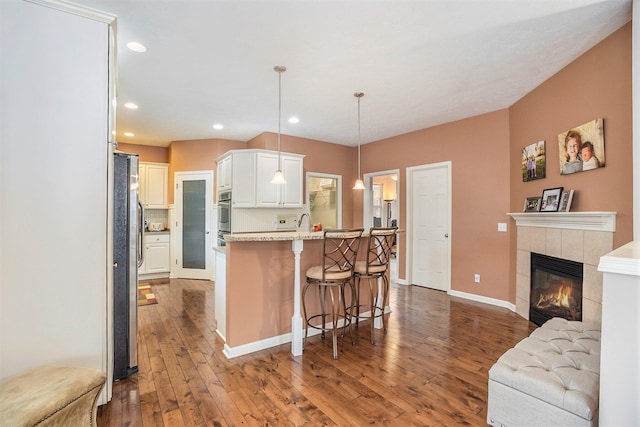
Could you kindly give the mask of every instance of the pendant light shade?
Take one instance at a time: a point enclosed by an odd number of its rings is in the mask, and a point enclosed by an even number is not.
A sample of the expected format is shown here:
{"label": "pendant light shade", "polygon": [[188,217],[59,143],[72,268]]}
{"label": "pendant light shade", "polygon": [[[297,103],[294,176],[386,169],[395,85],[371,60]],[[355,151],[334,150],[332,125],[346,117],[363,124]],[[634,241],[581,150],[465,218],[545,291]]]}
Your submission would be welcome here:
{"label": "pendant light shade", "polygon": [[364,183],[361,176],[361,152],[360,154],[361,146],[361,130],[360,107],[360,100],[365,94],[361,92],[357,92],[353,94],[357,98],[358,106],[358,177],[353,188],[355,190],[364,190],[365,188]]}
{"label": "pendant light shade", "polygon": [[277,138],[278,154],[278,168],[274,175],[273,179],[271,181],[272,184],[277,184],[279,185],[286,184],[286,179],[285,181],[284,175],[281,169],[281,150],[280,146],[281,136],[281,79],[282,73],[286,71],[286,66],[275,66],[274,69],[278,74],[278,134]]}

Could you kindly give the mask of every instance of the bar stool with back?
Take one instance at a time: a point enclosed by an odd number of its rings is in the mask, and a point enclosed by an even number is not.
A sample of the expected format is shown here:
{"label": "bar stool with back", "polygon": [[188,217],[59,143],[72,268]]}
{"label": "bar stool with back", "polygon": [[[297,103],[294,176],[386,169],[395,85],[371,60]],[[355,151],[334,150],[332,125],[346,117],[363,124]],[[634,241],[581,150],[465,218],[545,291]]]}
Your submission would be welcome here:
{"label": "bar stool with back", "polygon": [[[306,281],[301,294],[305,327],[305,337],[304,344],[306,344],[309,328],[320,329],[322,338],[325,338],[326,324],[326,317],[330,315],[333,338],[333,358],[338,359],[337,344],[337,337],[338,323],[342,321],[343,335],[344,337],[344,328],[349,327],[349,333],[353,344],[355,344],[351,330],[351,320],[348,314],[350,312],[355,299],[355,289],[352,283],[354,268],[362,234],[364,229],[352,229],[324,230],[322,264],[308,268],[306,275]],[[311,286],[317,286],[321,310],[319,314],[308,316],[307,311],[306,297],[307,291]],[[350,290],[350,310],[346,306],[345,289],[348,284]],[[327,313],[327,296],[329,296],[331,305],[331,313]],[[321,324],[312,322],[321,317]]]}
{"label": "bar stool with back", "polygon": [[[354,269],[355,303],[351,309],[356,311],[354,316],[357,328],[360,320],[358,319],[371,318],[371,343],[375,345],[374,334],[374,321],[377,316],[381,318],[384,332],[387,331],[384,312],[386,303],[388,299],[389,285],[389,279],[387,275],[389,264],[397,229],[397,227],[372,227],[367,238],[367,251],[365,259],[357,261]],[[366,279],[369,286],[370,301],[370,305],[365,305],[360,303],[360,295],[361,297],[360,284],[362,279]],[[366,307],[370,309],[368,316],[360,316],[360,307]],[[382,295],[380,295],[378,284],[378,279],[382,279]],[[379,305],[380,297],[382,297],[381,304]]]}

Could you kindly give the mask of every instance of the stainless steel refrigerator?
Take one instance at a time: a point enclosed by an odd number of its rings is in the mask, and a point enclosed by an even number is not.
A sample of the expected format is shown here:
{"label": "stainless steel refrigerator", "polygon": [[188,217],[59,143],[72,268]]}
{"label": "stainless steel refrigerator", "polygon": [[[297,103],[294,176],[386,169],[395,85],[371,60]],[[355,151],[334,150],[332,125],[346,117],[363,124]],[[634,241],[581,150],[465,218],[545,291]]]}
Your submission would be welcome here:
{"label": "stainless steel refrigerator", "polygon": [[114,340],[114,380],[126,378],[138,371],[137,353],[138,287],[138,268],[142,261],[142,255],[143,209],[138,199],[139,171],[139,160],[136,154],[114,153],[114,205],[113,248]]}

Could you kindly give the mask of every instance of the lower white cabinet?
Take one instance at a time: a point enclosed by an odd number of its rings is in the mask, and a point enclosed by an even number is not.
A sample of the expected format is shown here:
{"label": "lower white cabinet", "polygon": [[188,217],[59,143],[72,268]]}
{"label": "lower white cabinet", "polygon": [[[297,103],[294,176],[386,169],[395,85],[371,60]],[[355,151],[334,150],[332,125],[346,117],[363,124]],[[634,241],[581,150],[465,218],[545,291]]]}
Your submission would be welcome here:
{"label": "lower white cabinet", "polygon": [[166,233],[159,234],[145,233],[143,240],[144,262],[139,269],[139,274],[169,273],[170,269],[170,234]]}

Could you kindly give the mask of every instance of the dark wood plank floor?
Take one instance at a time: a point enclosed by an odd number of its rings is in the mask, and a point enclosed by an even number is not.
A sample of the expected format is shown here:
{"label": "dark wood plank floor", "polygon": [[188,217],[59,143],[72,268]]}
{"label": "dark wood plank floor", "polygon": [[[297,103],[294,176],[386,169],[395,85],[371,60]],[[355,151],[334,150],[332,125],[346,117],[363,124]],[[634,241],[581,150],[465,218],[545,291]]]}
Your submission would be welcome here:
{"label": "dark wood plank floor", "polygon": [[139,307],[139,374],[114,384],[112,402],[98,408],[98,426],[278,426],[282,425],[305,426],[327,425],[360,426],[365,424],[439,426],[466,425],[485,426],[488,371],[501,354],[531,332],[536,327],[508,310],[449,296],[443,292],[412,286],[392,285],[388,334],[376,331],[376,346],[370,344],[368,321],[363,322],[356,332],[357,344],[353,347],[346,337],[339,340],[339,360],[333,360],[330,333],[324,341],[318,336],[310,337],[303,356],[292,357],[289,344],[229,360],[222,354],[223,343],[215,334],[214,305],[214,283],[207,281],[174,279],[150,282],[160,304]]}

